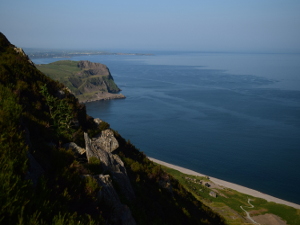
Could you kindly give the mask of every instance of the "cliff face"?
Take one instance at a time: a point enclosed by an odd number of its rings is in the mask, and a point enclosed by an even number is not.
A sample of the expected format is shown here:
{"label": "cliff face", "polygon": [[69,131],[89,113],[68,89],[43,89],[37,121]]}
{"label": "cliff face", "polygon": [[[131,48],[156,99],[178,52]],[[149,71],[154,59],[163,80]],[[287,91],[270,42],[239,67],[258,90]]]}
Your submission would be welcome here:
{"label": "cliff face", "polygon": [[96,75],[98,74],[106,76],[110,76],[112,80],[112,78],[111,75],[109,71],[109,70],[106,65],[98,63],[94,63],[89,61],[79,61],[78,63],[78,67],[83,70],[86,70],[89,75]]}
{"label": "cliff face", "polygon": [[115,83],[113,78],[107,66],[103,64],[86,61],[75,61],[63,60],[44,65],[37,65],[37,68],[48,76],[61,82],[67,86],[75,95],[79,100],[80,102],[84,102],[100,100],[104,100],[120,98],[125,98],[125,96],[117,93],[121,91]]}
{"label": "cliff face", "polygon": [[121,91],[118,87],[114,82],[114,80],[109,70],[106,65],[98,63],[94,63],[87,61],[79,61],[77,65],[81,70],[80,72],[76,73],[75,77],[76,76],[79,78],[84,79],[85,83],[83,87],[80,87],[84,84],[82,82],[79,86],[80,90],[82,90],[82,93],[97,91],[102,91],[112,93],[116,93],[120,91]]}

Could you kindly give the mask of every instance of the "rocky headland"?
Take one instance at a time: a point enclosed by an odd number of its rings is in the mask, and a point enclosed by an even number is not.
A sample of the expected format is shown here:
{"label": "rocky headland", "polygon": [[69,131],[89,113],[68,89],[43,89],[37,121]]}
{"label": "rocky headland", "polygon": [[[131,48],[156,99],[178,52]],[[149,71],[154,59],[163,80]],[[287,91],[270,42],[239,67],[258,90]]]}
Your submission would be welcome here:
{"label": "rocky headland", "polygon": [[119,93],[121,90],[116,84],[107,66],[100,63],[96,63],[88,61],[78,61],[62,60],[47,64],[36,65],[38,69],[44,73],[51,78],[59,81],[69,88],[69,89],[78,99],[82,103],[102,100],[121,99],[125,98],[124,94]]}

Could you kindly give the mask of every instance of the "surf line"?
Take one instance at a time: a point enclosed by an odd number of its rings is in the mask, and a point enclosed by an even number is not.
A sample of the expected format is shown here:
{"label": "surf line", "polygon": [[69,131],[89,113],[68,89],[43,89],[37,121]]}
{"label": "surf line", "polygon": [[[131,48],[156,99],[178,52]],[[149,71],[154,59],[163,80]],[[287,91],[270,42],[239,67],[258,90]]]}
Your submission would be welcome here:
{"label": "surf line", "polygon": [[[260,224],[256,222],[256,221],[252,219],[249,213],[249,212],[246,211],[243,207],[243,206],[241,206],[240,207],[246,214],[248,219],[254,223],[255,224],[261,225]],[[254,207],[250,202],[251,200],[252,202],[252,200],[248,198],[248,203],[250,206],[250,207],[248,206],[244,206],[245,207],[250,208],[254,208]]]}

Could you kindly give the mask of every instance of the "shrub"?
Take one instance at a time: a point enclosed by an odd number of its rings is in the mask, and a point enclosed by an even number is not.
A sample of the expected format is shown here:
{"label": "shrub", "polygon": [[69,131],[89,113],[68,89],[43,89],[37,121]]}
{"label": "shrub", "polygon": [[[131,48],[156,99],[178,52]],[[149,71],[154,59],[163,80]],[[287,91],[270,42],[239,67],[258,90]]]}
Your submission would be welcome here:
{"label": "shrub", "polygon": [[99,159],[95,157],[91,157],[89,160],[89,161],[86,165],[85,163],[85,167],[89,170],[90,174],[100,174],[102,173],[101,162]]}
{"label": "shrub", "polygon": [[85,178],[86,185],[86,189],[88,193],[94,193],[99,191],[100,189],[100,187],[97,181],[91,176],[87,176],[85,177],[86,179]]}

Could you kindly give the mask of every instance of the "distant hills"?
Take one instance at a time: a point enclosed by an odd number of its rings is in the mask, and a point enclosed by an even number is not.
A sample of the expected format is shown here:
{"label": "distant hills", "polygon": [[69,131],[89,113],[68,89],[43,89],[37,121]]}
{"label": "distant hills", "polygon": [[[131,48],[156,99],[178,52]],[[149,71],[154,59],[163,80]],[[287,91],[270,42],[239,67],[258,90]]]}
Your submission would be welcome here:
{"label": "distant hills", "polygon": [[142,55],[149,56],[154,54],[146,53],[126,53],[120,52],[116,53],[112,52],[102,51],[88,50],[90,51],[74,50],[56,50],[44,49],[26,48],[25,51],[31,59],[36,58],[70,58],[76,56],[96,55],[135,55],[144,56]]}
{"label": "distant hills", "polygon": [[94,63],[89,61],[80,61],[62,60],[47,64],[40,64],[36,66],[39,70],[51,78],[58,81],[62,83],[69,88],[74,95],[78,98],[80,102],[86,102],[91,101],[112,99],[121,98],[125,98],[124,94],[118,94],[121,90],[116,84],[109,70],[106,65],[98,63]]}

